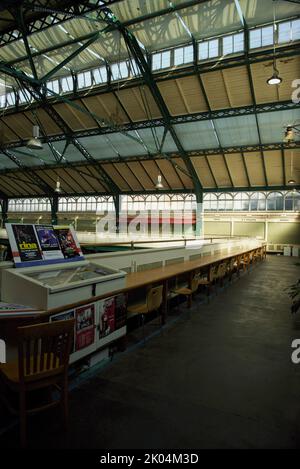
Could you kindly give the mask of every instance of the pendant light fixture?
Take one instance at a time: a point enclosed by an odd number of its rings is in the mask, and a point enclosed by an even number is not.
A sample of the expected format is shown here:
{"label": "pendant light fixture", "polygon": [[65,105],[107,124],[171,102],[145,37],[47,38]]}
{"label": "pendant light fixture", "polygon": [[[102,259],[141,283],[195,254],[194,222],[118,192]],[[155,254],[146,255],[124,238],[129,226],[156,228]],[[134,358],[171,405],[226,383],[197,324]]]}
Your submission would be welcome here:
{"label": "pendant light fixture", "polygon": [[59,178],[58,176],[56,183],[55,192],[57,193],[61,193],[62,191]]}
{"label": "pendant light fixture", "polygon": [[159,174],[158,174],[156,186],[155,185],[156,189],[160,190],[164,188],[162,181],[162,176]]}
{"label": "pendant light fixture", "polygon": [[287,126],[285,130],[284,137],[283,141],[286,143],[289,143],[294,141],[294,131],[292,126],[290,125],[288,126]]}
{"label": "pendant light fixture", "polygon": [[291,152],[291,157],[290,162],[291,160],[290,173],[290,179],[288,180],[288,184],[291,185],[297,184],[296,183],[296,182],[294,178],[293,177],[293,149]]}
{"label": "pendant light fixture", "polygon": [[272,76],[267,79],[267,84],[270,85],[280,85],[283,79],[279,76],[279,72],[276,65],[275,50],[276,52],[276,43],[278,35],[277,34],[276,16],[275,11],[275,1],[273,1],[273,72]]}
{"label": "pendant light fixture", "polygon": [[27,148],[29,148],[33,150],[39,150],[43,149],[43,146],[40,140],[39,135],[39,127],[38,125],[34,125],[33,128],[33,136],[27,143]]}

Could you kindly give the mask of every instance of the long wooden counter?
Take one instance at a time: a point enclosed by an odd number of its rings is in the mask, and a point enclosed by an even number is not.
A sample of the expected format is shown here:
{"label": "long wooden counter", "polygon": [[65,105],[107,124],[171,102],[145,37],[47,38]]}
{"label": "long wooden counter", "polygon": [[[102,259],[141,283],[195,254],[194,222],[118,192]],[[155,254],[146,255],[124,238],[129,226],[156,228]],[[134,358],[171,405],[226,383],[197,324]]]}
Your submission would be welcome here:
{"label": "long wooden counter", "polygon": [[172,278],[182,274],[204,269],[214,264],[231,259],[232,257],[249,256],[254,251],[261,248],[265,257],[266,250],[266,246],[257,245],[257,246],[247,250],[243,249],[232,249],[231,252],[225,255],[221,254],[210,256],[210,255],[202,257],[196,260],[182,262],[149,270],[131,273],[127,273],[125,281],[125,287],[121,289],[112,291],[103,295],[97,296],[87,299],[75,304],[70,304],[57,308],[46,311],[42,314],[43,316],[53,314],[82,305],[86,304],[90,301],[95,301],[122,293],[126,293],[132,290],[144,287],[156,283],[165,282]]}
{"label": "long wooden counter", "polygon": [[48,321],[51,315],[66,311],[95,302],[99,300],[123,293],[133,292],[137,289],[160,283],[163,284],[163,289],[162,322],[165,323],[168,309],[168,284],[169,280],[183,274],[188,274],[189,283],[190,285],[194,272],[202,272],[206,270],[211,266],[235,258],[238,264],[243,260],[247,265],[253,252],[259,250],[261,258],[266,257],[266,246],[256,245],[247,250],[243,249],[233,249],[227,254],[208,255],[194,260],[186,261],[140,272],[127,273],[125,287],[121,289],[112,291],[101,295],[83,299],[82,301],[71,304],[67,304],[61,307],[45,311],[38,315],[32,316],[26,316],[11,318],[2,318],[0,322],[0,331],[3,338],[12,344],[15,342],[17,327],[24,325]]}

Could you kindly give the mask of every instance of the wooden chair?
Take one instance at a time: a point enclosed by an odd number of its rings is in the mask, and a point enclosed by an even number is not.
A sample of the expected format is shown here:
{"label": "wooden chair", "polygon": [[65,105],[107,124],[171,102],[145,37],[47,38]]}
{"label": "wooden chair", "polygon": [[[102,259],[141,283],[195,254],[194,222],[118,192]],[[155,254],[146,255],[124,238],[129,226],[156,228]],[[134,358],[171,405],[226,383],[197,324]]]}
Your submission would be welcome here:
{"label": "wooden chair", "polygon": [[189,309],[190,308],[192,304],[192,295],[197,291],[199,284],[199,278],[198,274],[195,274],[192,279],[190,287],[179,287],[172,290],[172,293],[179,296],[185,296],[187,299]]}
{"label": "wooden chair", "polygon": [[221,286],[223,285],[224,279],[226,275],[227,271],[227,263],[225,262],[221,262],[218,266],[216,276],[217,281],[219,281]]}
{"label": "wooden chair", "polygon": [[[13,413],[19,414],[20,422],[20,432],[21,446],[26,448],[26,424],[27,416],[49,408],[61,403],[65,427],[67,427],[68,413],[68,368],[71,345],[73,339],[74,327],[74,319],[54,322],[21,327],[17,328],[18,354],[18,360],[0,366],[0,376],[3,386],[3,391],[7,390],[19,393],[19,408],[16,410],[5,396],[5,393],[1,396],[8,407]],[[43,389],[49,391],[48,397],[52,397],[50,391],[54,387],[60,390],[60,400],[53,401],[51,398],[45,403],[30,409],[27,403],[28,392]]]}
{"label": "wooden chair", "polygon": [[210,291],[211,293],[211,287],[215,281],[216,280],[217,266],[215,265],[211,266],[210,267],[207,274],[203,276],[198,279],[198,287],[203,287],[207,289],[207,294],[208,300],[209,302]]}
{"label": "wooden chair", "polygon": [[147,292],[146,299],[145,303],[134,304],[127,307],[127,318],[129,319],[136,316],[140,316],[142,326],[143,334],[143,341],[145,344],[145,333],[144,329],[145,321],[145,315],[150,313],[154,311],[159,311],[161,307],[163,300],[163,284],[155,287],[151,287]]}
{"label": "wooden chair", "polygon": [[236,274],[237,270],[237,262],[235,257],[232,257],[229,261],[227,265],[227,273],[230,283],[232,280],[232,278],[235,272]]}

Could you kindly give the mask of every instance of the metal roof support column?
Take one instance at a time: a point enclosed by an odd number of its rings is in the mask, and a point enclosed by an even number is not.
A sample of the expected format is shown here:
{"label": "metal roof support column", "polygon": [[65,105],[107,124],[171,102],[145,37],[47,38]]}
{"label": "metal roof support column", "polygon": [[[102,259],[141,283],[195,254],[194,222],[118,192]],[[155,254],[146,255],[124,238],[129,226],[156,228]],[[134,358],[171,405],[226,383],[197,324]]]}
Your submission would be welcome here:
{"label": "metal roof support column", "polygon": [[201,236],[203,233],[203,191],[200,191],[196,192],[196,219],[195,234],[197,238]]}
{"label": "metal roof support column", "polygon": [[115,212],[116,232],[118,235],[120,228],[120,216],[121,202],[120,197],[121,199],[121,195],[114,195],[113,198],[115,208]]}
{"label": "metal roof support column", "polygon": [[2,197],[1,205],[2,223],[2,228],[5,228],[5,225],[8,219],[8,214],[7,216],[8,210],[8,198],[6,197]]}
{"label": "metal roof support column", "polygon": [[57,194],[54,194],[50,199],[49,197],[51,208],[51,221],[52,225],[57,225],[58,223],[58,210],[59,198]]}
{"label": "metal roof support column", "polygon": [[118,29],[124,40],[128,48],[139,68],[142,76],[145,82],[148,86],[157,105],[163,117],[164,125],[169,131],[188,170],[190,176],[193,182],[195,192],[201,192],[202,186],[194,167],[182,145],[174,129],[171,124],[171,116],[158,87],[152,75],[151,70],[142,50],[141,49],[134,35],[123,26],[121,22],[117,19],[109,9],[104,8],[102,11],[104,20],[110,25]]}

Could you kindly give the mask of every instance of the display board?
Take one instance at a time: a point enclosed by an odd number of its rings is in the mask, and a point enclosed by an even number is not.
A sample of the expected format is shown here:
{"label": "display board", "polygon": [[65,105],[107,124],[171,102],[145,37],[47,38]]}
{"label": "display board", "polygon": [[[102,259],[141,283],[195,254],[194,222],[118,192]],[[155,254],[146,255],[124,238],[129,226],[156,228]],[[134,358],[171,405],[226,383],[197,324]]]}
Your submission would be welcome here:
{"label": "display board", "polygon": [[12,252],[14,262],[16,267],[26,267],[47,264],[84,260],[84,258],[75,232],[73,226],[62,226],[42,225],[30,224],[6,223],[6,228]]}
{"label": "display board", "polygon": [[119,294],[114,296],[73,308],[50,316],[50,322],[74,318],[75,319],[70,361],[72,363],[88,355],[93,353],[98,349],[107,345],[125,335],[126,335],[127,294]]}

